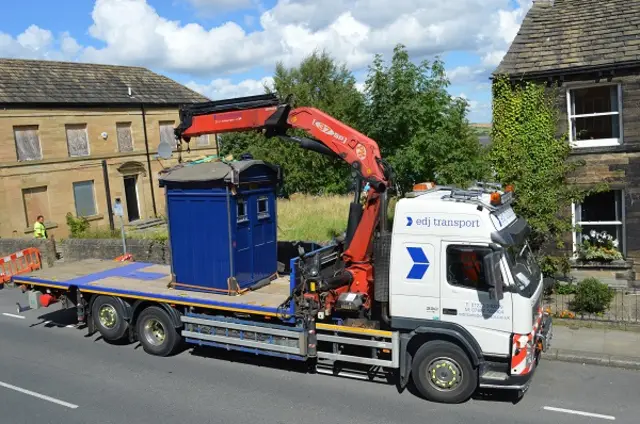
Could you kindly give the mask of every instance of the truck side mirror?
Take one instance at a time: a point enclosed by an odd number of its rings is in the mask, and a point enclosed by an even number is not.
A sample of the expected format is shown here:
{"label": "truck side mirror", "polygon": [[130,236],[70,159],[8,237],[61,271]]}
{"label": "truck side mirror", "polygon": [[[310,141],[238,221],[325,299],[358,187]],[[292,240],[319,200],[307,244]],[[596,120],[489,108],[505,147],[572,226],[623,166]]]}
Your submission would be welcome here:
{"label": "truck side mirror", "polygon": [[499,300],[503,299],[503,280],[500,268],[500,262],[502,255],[502,251],[495,251],[483,257],[483,263],[487,279],[487,283],[490,287],[489,292],[492,298]]}

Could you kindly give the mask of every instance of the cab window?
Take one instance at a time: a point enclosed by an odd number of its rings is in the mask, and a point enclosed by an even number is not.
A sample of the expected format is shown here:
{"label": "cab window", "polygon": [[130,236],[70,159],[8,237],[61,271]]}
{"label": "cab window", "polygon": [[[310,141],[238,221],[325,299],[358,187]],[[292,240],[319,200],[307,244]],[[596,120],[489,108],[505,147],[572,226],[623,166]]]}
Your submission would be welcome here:
{"label": "cab window", "polygon": [[486,255],[492,252],[488,247],[472,246],[461,246],[452,245],[447,247],[447,280],[450,285],[470,288],[482,291],[488,291],[490,287],[487,283],[487,277],[485,271],[483,260]]}

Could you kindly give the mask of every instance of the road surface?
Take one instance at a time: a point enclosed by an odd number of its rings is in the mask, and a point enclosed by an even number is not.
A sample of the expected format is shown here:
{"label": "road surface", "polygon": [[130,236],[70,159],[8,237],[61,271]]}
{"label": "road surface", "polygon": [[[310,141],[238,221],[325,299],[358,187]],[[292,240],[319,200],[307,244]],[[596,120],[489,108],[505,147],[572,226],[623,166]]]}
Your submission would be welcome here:
{"label": "road surface", "polygon": [[289,367],[295,363],[276,361],[263,362],[253,358],[215,350],[188,350],[171,359],[149,356],[136,344],[120,346],[107,344],[96,335],[87,339],[86,331],[64,326],[73,320],[73,311],[54,312],[58,307],[26,312],[21,319],[16,312],[15,301],[27,302],[16,289],[0,289],[0,422],[13,424],[62,423],[68,424],[111,423],[161,424],[181,422],[185,423],[320,424],[334,423],[347,424],[483,424],[630,423],[639,423],[640,372],[545,361],[540,366],[530,389],[517,404],[490,395],[459,405],[444,405],[427,402],[407,392],[400,393],[392,386],[320,375],[308,375]]}

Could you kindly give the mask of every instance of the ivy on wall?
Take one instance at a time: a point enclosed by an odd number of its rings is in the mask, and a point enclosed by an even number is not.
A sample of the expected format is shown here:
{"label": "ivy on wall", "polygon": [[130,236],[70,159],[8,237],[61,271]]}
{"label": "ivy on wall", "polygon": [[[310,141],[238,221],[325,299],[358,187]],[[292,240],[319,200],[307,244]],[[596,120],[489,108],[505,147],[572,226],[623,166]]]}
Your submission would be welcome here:
{"label": "ivy on wall", "polygon": [[532,82],[514,82],[502,75],[494,80],[492,88],[493,102],[492,146],[488,156],[498,182],[514,185],[516,194],[514,209],[520,215],[526,218],[532,227],[531,246],[540,256],[547,275],[553,274],[561,268],[566,269],[561,251],[565,249],[564,240],[573,229],[570,212],[571,202],[580,202],[588,192],[583,188],[569,183],[570,176],[585,162],[568,159],[571,149],[566,134],[558,135],[559,111],[557,101],[559,87]]}

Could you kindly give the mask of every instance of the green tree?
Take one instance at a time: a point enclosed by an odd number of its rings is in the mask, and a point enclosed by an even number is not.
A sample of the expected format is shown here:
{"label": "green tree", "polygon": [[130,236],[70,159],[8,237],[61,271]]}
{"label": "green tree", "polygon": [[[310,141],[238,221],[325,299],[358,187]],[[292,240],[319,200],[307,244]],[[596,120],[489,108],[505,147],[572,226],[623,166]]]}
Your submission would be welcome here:
{"label": "green tree", "polygon": [[[499,76],[493,82],[493,118],[491,151],[489,155],[492,166],[498,180],[504,184],[514,184],[516,195],[514,206],[515,211],[527,219],[532,228],[531,246],[536,251],[546,247],[564,248],[563,236],[572,230],[571,216],[567,212],[572,202],[582,200],[587,191],[580,187],[570,183],[571,175],[584,163],[570,158],[571,149],[566,134],[557,135],[559,112],[557,105],[557,88],[531,82],[512,84],[506,76]],[[548,269],[549,275],[555,271],[556,265]],[[544,258],[546,264],[559,263]]]}
{"label": "green tree", "polygon": [[[292,94],[296,107],[305,106],[315,107],[356,128],[361,117],[364,103],[363,95],[356,89],[356,80],[346,66],[336,64],[333,58],[326,53],[316,51],[303,60],[298,67],[286,68],[281,62],[276,65],[273,91],[282,99]],[[251,133],[224,135],[221,139],[221,150],[224,155],[231,153],[236,156],[244,152],[250,152],[254,157],[281,165],[285,176],[284,189],[286,194],[298,192],[318,194],[341,194],[350,190],[352,181],[349,168],[343,161],[329,158],[316,152],[304,150],[293,143],[276,138],[266,139],[260,134]],[[309,136],[305,132],[294,132],[290,134]],[[266,86],[266,91],[272,90]]]}
{"label": "green tree", "polygon": [[390,65],[386,65],[381,55],[377,55],[369,69],[365,85],[366,108],[363,115],[363,132],[378,142],[383,157],[392,164],[397,174],[396,179],[402,190],[408,190],[415,182],[434,181],[443,184],[465,184],[474,179],[480,179],[487,174],[488,169],[483,160],[483,152],[477,136],[467,120],[468,104],[464,99],[452,97],[447,91],[450,82],[446,77],[443,62],[438,59],[431,63],[426,60],[417,65],[411,61],[409,54],[403,45],[396,45]]}

